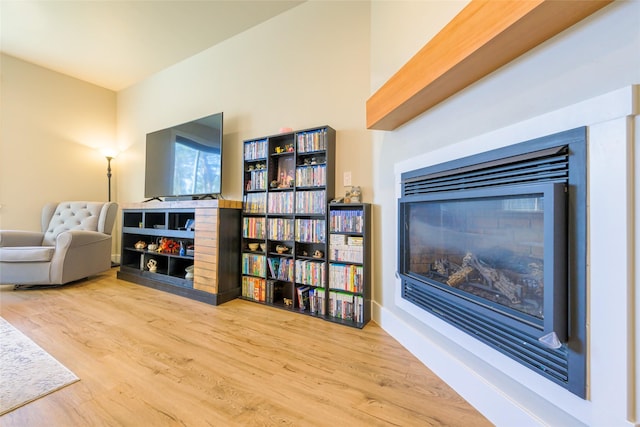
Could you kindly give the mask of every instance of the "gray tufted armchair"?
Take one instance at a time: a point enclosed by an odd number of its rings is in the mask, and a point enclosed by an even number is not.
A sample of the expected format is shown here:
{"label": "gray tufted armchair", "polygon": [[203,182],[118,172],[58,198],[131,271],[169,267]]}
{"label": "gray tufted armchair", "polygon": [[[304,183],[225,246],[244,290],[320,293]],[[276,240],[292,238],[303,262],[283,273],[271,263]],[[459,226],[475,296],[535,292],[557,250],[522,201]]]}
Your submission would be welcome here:
{"label": "gray tufted armchair", "polygon": [[73,201],[47,204],[43,207],[41,220],[42,232],[10,230],[0,230],[0,284],[31,285],[56,285],[63,284],[103,272],[111,267],[112,230],[117,213],[117,203]]}

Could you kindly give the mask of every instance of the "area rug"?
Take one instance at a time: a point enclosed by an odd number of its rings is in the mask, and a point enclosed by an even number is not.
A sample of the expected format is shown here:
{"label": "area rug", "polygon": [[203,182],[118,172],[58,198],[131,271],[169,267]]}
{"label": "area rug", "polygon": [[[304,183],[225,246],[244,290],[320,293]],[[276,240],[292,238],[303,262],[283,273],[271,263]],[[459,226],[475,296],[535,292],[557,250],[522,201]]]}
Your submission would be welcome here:
{"label": "area rug", "polygon": [[79,380],[79,378],[26,336],[12,326],[4,319],[0,317],[0,415],[4,414]]}

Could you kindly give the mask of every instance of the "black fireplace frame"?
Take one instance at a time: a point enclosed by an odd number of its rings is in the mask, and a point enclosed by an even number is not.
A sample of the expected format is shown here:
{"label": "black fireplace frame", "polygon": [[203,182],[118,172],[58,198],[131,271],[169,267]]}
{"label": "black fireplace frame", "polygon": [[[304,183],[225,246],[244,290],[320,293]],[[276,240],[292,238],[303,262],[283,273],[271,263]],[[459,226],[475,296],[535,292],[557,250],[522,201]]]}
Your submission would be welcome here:
{"label": "black fireplace frame", "polygon": [[[587,127],[582,127],[401,174],[402,194],[398,202],[398,266],[402,298],[464,331],[582,398],[586,397],[586,261]],[[407,225],[403,222],[405,210],[412,202],[433,200],[446,200],[457,195],[474,198],[477,194],[508,193],[527,187],[537,191],[544,188],[566,189],[566,198],[556,194],[557,199],[566,200],[566,205],[560,201],[554,208],[565,209],[566,221],[554,231],[563,234],[565,247],[560,243],[553,250],[566,253],[562,266],[554,266],[556,276],[550,280],[563,282],[554,287],[554,311],[549,314],[545,312],[545,320],[542,325],[496,313],[495,307],[457,296],[441,286],[436,286],[423,276],[408,272],[407,241]],[[558,348],[551,348],[538,340],[541,335],[554,331],[563,344]],[[544,287],[550,279],[546,275]],[[545,294],[545,310],[548,303]]]}

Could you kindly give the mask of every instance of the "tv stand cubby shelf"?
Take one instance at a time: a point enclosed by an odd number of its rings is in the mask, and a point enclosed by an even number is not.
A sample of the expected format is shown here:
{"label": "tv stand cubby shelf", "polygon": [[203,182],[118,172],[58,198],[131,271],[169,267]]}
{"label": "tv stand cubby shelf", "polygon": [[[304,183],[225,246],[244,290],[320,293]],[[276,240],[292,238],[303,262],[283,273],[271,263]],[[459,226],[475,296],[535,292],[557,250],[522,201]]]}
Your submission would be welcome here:
{"label": "tv stand cubby shelf", "polygon": [[[118,278],[215,305],[220,304],[240,296],[240,228],[241,202],[224,200],[195,200],[185,201],[130,203],[124,205],[122,211],[121,267],[117,274]],[[160,252],[153,245],[162,245],[166,246],[175,245],[174,251],[165,250]]]}

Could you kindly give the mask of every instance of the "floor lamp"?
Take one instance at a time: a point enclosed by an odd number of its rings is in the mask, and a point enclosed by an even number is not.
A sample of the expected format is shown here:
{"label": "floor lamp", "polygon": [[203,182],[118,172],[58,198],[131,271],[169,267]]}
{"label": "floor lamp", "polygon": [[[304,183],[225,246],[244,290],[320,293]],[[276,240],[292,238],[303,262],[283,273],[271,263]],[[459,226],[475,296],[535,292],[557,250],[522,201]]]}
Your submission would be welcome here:
{"label": "floor lamp", "polygon": [[111,179],[112,175],[111,168],[111,161],[115,157],[111,156],[107,155],[108,156],[105,156],[107,160],[107,168],[108,188],[108,201],[111,202]]}
{"label": "floor lamp", "polygon": [[[111,202],[111,178],[112,176],[111,161],[115,158],[116,154],[112,152],[108,151],[103,151],[103,155],[104,155],[107,161],[107,168],[108,190],[108,201]],[[121,264],[112,261],[111,263],[111,267],[117,267]]]}

